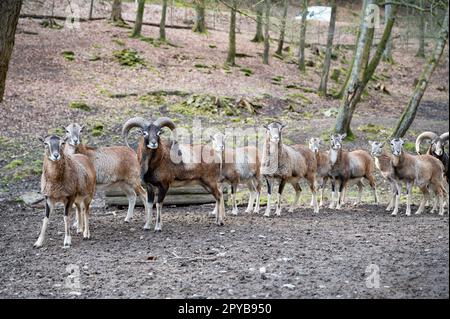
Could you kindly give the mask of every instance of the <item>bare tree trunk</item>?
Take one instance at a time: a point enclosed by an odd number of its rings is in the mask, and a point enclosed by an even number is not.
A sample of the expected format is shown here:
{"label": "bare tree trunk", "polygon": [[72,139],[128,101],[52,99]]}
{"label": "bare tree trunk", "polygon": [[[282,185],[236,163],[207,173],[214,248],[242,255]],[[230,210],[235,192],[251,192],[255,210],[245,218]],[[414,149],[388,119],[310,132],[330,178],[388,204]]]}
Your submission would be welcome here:
{"label": "bare tree trunk", "polygon": [[237,0],[233,0],[232,3],[231,13],[230,18],[229,41],[228,53],[226,63],[229,65],[234,66],[235,64],[236,48],[236,16],[237,4]]}
{"label": "bare tree trunk", "polygon": [[334,97],[341,99],[344,95],[347,89],[349,81],[350,81],[352,70],[355,61],[356,49],[357,51],[357,46],[361,32],[361,28],[364,26],[363,22],[365,18],[365,9],[367,6],[367,1],[369,0],[363,0],[363,1],[360,20],[360,24],[357,35],[355,43],[355,47],[353,52],[352,59],[347,72],[346,78],[340,90],[340,92]]}
{"label": "bare tree trunk", "polygon": [[448,9],[448,3],[447,5],[446,14],[442,26],[435,48],[431,57],[424,66],[418,82],[406,107],[397,125],[392,137],[403,137],[414,120],[421,100],[424,94],[433,73],[444,51],[447,41],[449,33],[448,32],[448,18],[449,14]]}
{"label": "bare tree trunk", "polygon": [[195,32],[201,33],[205,33],[207,32],[206,21],[205,23],[206,0],[196,0],[195,2],[196,16],[196,21],[194,25],[193,30]]}
{"label": "bare tree trunk", "polygon": [[283,14],[281,22],[280,30],[280,34],[277,48],[276,53],[277,54],[281,56],[284,44],[285,33],[286,29],[287,15],[289,3],[289,0],[282,0],[284,1],[283,5]]}
{"label": "bare tree trunk", "polygon": [[[424,58],[425,56],[425,14],[423,11],[419,11],[419,26],[418,24],[419,32],[419,47],[416,56]],[[420,0],[420,7],[422,8],[426,7],[424,5],[424,0]]]}
{"label": "bare tree trunk", "polygon": [[299,55],[299,70],[303,72],[306,69],[305,64],[305,45],[306,41],[305,37],[306,37],[307,16],[308,10],[307,12],[308,5],[307,0],[303,0],[302,3],[302,18],[300,28],[300,34]]}
{"label": "bare tree trunk", "polygon": [[5,90],[6,78],[10,60],[14,45],[15,35],[21,7],[22,3],[22,0],[1,0],[0,3],[0,102],[2,102]]}
{"label": "bare tree trunk", "polygon": [[[350,129],[350,125],[356,103],[352,103],[362,80],[362,76],[366,65],[367,51],[367,47],[371,45],[370,40],[373,27],[369,28],[369,24],[366,18],[367,11],[366,10],[367,6],[364,6],[364,11],[360,33],[357,45],[351,73],[348,85],[343,97],[341,106],[337,118],[335,126],[335,131],[342,134],[345,133],[350,137],[352,134]],[[373,4],[374,0],[367,0],[367,5]]]}
{"label": "bare tree trunk", "polygon": [[90,4],[89,15],[88,19],[91,20],[92,20],[93,14],[94,0],[91,0]]}
{"label": "bare tree trunk", "polygon": [[255,36],[252,40],[252,42],[257,42],[255,43],[263,42],[264,40],[263,32],[262,28],[263,22],[263,12],[264,10],[263,3],[259,0],[258,4],[256,6],[256,32]]}
{"label": "bare tree trunk", "polygon": [[121,7],[121,0],[113,0],[111,15],[110,20],[116,22],[123,22],[123,19],[121,13],[122,12]]}
{"label": "bare tree trunk", "polygon": [[321,80],[318,90],[318,95],[326,96],[327,92],[327,85],[329,72],[331,61],[334,33],[335,32],[336,16],[337,10],[336,1],[332,0],[331,3],[331,9],[332,7],[328,33],[327,42],[326,54],[325,55]]}
{"label": "bare tree trunk", "polygon": [[168,0],[163,0],[162,3],[162,10],[160,24],[159,35],[159,39],[162,41],[166,41],[166,34],[165,30],[166,18],[167,8]]}
{"label": "bare tree trunk", "polygon": [[[383,61],[385,61],[389,63],[393,63],[392,50],[392,36],[391,36],[386,44],[386,48],[385,51],[383,55]],[[386,24],[390,17],[392,13],[392,5],[390,4],[386,4],[385,7],[385,24]]]}
{"label": "bare tree trunk", "polygon": [[264,45],[263,60],[263,64],[269,65],[270,38],[270,33],[269,35],[270,24],[270,18],[271,0],[265,0],[265,5],[264,26]]}
{"label": "bare tree trunk", "polygon": [[132,37],[140,37],[141,35],[142,26],[144,10],[145,8],[145,0],[138,0],[138,6],[137,10],[135,23],[134,28],[132,33]]}

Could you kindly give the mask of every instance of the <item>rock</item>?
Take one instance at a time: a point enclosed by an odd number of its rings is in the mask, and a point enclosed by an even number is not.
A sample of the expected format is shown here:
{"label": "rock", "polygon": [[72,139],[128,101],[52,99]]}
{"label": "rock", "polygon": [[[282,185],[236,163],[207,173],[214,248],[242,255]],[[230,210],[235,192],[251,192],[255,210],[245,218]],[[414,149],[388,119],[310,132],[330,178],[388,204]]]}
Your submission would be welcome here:
{"label": "rock", "polygon": [[33,192],[26,192],[20,196],[21,200],[27,205],[31,205],[36,204],[44,200],[44,196],[39,193]]}

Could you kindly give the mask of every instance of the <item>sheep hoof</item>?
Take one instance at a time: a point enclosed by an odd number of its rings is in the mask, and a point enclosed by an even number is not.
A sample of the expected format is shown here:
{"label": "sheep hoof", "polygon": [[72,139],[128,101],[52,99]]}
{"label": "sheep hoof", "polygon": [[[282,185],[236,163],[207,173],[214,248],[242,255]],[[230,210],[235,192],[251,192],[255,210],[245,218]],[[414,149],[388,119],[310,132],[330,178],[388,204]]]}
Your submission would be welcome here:
{"label": "sheep hoof", "polygon": [[390,215],[392,216],[396,216],[397,215],[397,211],[395,211]]}
{"label": "sheep hoof", "polygon": [[63,244],[64,248],[66,248],[70,247],[71,243],[71,236],[67,236],[64,238],[64,242]]}
{"label": "sheep hoof", "polygon": [[38,248],[42,247],[42,242],[38,241],[33,245],[34,248]]}
{"label": "sheep hoof", "polygon": [[143,229],[146,230],[150,230],[151,229],[150,225],[146,225],[148,224],[144,225]]}
{"label": "sheep hoof", "polygon": [[289,213],[293,213],[294,212],[294,208],[290,208],[288,211]]}
{"label": "sheep hoof", "polygon": [[124,222],[129,223],[131,219],[131,218],[126,217],[124,220]]}
{"label": "sheep hoof", "polygon": [[259,209],[255,209],[253,212],[253,213],[258,214],[259,213]]}
{"label": "sheep hoof", "polygon": [[411,214],[412,213],[408,212],[407,211],[406,216],[411,216]]}

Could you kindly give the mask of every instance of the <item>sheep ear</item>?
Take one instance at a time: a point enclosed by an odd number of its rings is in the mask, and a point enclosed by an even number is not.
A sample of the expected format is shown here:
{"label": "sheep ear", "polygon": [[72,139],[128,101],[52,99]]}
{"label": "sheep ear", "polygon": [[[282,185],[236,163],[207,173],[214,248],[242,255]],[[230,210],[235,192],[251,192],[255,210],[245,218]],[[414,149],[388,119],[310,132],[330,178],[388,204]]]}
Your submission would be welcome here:
{"label": "sheep ear", "polygon": [[263,127],[268,130],[269,130],[269,126],[266,124],[264,124]]}
{"label": "sheep ear", "polygon": [[287,128],[287,124],[282,124],[281,127],[282,128],[279,130],[283,130],[286,126]]}
{"label": "sheep ear", "polygon": [[45,138],[41,136],[38,136],[37,139],[42,143],[44,143],[45,142]]}
{"label": "sheep ear", "polygon": [[385,146],[385,142],[381,142],[380,145],[381,149],[382,148]]}
{"label": "sheep ear", "polygon": [[80,132],[83,132],[85,128],[85,125],[82,125],[80,129]]}
{"label": "sheep ear", "polygon": [[340,135],[343,141],[347,136],[347,134],[345,133]]}
{"label": "sheep ear", "polygon": [[375,142],[370,140],[368,142],[370,146],[371,144],[371,147],[374,143]]}

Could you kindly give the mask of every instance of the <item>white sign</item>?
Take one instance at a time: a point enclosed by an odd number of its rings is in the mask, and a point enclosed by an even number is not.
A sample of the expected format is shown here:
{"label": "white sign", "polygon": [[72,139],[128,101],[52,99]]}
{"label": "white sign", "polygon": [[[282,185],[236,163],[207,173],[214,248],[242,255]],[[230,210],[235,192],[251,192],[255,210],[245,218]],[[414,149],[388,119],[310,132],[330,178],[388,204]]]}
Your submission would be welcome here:
{"label": "white sign", "polygon": [[[321,6],[312,6],[307,8],[308,13],[307,14],[307,20],[323,21],[328,22],[330,21],[331,17],[331,7]],[[302,13],[299,14],[299,15],[294,18],[297,20],[301,20],[302,18]]]}

